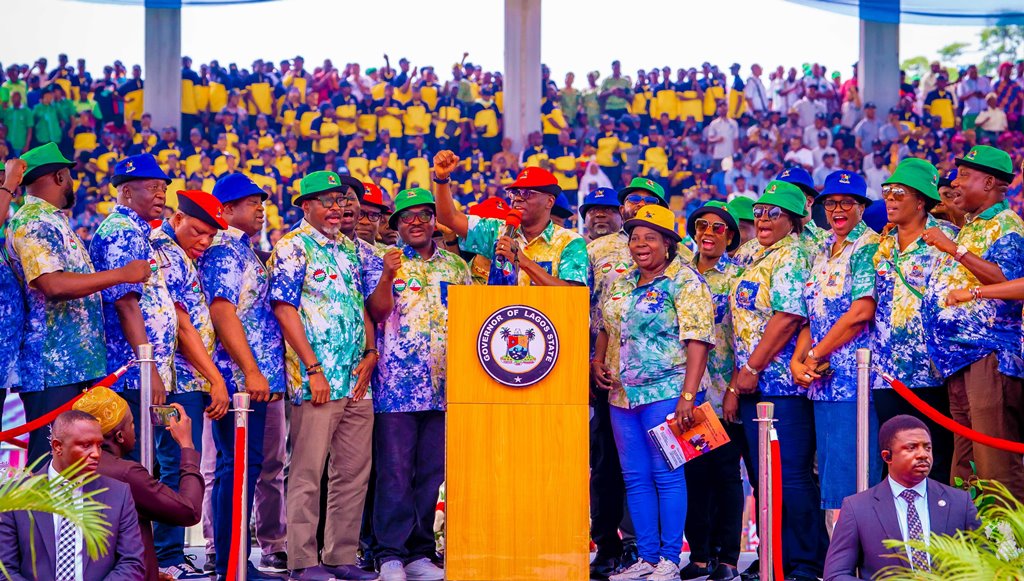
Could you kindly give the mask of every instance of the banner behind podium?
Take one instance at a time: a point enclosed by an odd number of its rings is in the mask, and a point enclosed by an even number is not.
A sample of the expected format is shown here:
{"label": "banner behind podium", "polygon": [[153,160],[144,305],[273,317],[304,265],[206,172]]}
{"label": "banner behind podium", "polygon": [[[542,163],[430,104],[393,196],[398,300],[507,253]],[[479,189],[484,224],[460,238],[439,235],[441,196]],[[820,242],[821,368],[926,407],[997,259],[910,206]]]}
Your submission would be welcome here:
{"label": "banner behind podium", "polygon": [[448,301],[448,380],[446,506],[446,579],[457,581],[558,580],[589,580],[588,318],[590,297],[585,287],[532,287],[450,286]]}

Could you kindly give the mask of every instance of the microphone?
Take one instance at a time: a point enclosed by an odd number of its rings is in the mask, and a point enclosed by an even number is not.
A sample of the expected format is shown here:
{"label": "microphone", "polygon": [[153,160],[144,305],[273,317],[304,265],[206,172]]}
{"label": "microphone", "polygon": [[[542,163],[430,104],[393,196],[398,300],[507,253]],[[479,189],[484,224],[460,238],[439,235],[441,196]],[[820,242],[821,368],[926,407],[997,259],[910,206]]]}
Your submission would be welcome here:
{"label": "microphone", "polygon": [[511,238],[514,237],[515,231],[521,226],[522,212],[516,209],[510,210],[505,219],[506,227],[503,235]]}

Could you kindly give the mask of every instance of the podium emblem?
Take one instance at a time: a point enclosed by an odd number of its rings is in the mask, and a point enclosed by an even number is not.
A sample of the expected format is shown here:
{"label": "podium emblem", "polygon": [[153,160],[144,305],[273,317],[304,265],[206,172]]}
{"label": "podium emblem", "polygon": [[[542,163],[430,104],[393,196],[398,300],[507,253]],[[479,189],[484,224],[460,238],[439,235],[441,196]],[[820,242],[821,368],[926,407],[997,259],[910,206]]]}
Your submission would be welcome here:
{"label": "podium emblem", "polygon": [[558,352],[558,334],[548,317],[536,309],[522,305],[510,305],[491,314],[481,327],[477,343],[478,357],[483,368],[495,381],[510,387],[527,387],[540,381],[549,374],[557,360]]}

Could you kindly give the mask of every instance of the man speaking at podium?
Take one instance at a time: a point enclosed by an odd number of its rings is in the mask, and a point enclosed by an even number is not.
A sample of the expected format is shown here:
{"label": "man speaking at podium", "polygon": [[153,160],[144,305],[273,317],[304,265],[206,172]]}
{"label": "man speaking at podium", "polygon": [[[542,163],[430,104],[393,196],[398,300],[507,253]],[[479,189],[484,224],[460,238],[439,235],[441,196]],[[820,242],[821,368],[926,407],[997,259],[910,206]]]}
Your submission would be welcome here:
{"label": "man speaking at podium", "polygon": [[[459,162],[459,157],[449,150],[443,150],[434,157],[434,181],[437,185],[436,209],[438,221],[459,235],[462,250],[482,255],[496,263],[503,262],[508,266],[504,272],[520,285],[554,286],[585,285],[587,280],[587,255],[585,241],[579,234],[556,225],[550,219],[552,207],[561,190],[554,175],[540,167],[528,167],[521,171],[516,180],[506,187],[512,211],[521,212],[521,224],[516,227],[511,219],[503,220],[465,215],[456,210],[449,185],[450,175]],[[502,284],[495,282],[493,265],[490,284]]]}

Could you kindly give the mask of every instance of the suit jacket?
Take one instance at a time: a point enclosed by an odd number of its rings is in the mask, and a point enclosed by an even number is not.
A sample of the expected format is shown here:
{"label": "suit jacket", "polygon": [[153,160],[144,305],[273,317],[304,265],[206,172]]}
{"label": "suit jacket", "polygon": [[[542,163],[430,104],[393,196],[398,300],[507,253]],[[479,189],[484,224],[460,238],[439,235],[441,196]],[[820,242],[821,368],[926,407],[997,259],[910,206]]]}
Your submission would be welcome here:
{"label": "suit jacket", "polygon": [[139,463],[117,457],[104,450],[99,461],[98,472],[128,485],[135,502],[144,550],[146,580],[158,580],[159,572],[154,543],[152,521],[179,526],[191,526],[200,522],[205,484],[199,469],[200,453],[193,449],[182,449],[178,492],[158,481]]}
{"label": "suit jacket", "polygon": [[[906,552],[904,548],[885,548],[882,541],[888,539],[903,540],[892,490],[887,479],[865,491],[846,498],[843,502],[824,565],[823,581],[848,581],[858,579],[872,579],[884,566],[905,565]],[[976,507],[966,492],[927,479],[927,498],[931,533],[949,535],[961,530],[972,530],[980,526]],[[901,554],[905,560],[898,559]]]}
{"label": "suit jacket", "polygon": [[[93,561],[83,549],[83,580],[88,581],[140,581],[144,576],[143,551],[135,506],[127,485],[102,475],[82,488],[84,492],[107,489],[92,498],[110,507],[103,511],[105,519],[110,523],[109,549],[106,555]],[[13,581],[48,581],[56,578],[56,542],[53,514],[28,511],[0,513],[0,559]],[[33,569],[30,541],[34,544],[36,557]],[[41,469],[44,475],[48,469],[48,464]]]}

